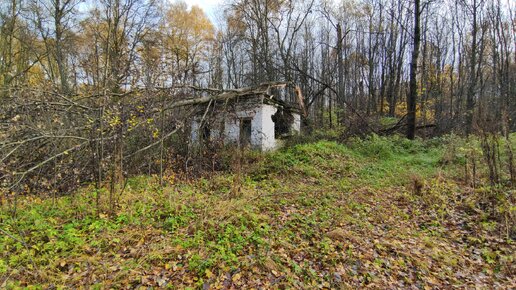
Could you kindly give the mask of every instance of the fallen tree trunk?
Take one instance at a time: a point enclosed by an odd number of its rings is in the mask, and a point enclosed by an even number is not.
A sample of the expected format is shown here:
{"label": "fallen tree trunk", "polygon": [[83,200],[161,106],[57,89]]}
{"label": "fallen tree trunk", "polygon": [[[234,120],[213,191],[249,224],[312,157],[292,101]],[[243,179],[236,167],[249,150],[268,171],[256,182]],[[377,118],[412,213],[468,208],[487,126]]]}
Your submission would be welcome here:
{"label": "fallen tree trunk", "polygon": [[307,113],[304,103],[302,93],[300,88],[288,82],[266,82],[254,87],[248,87],[236,89],[227,89],[225,90],[213,88],[204,88],[193,86],[187,86],[175,87],[172,89],[183,88],[189,88],[198,91],[202,91],[216,94],[212,95],[204,96],[177,101],[164,108],[164,110],[169,110],[175,108],[206,103],[210,101],[225,101],[239,97],[258,95],[263,95],[273,97],[275,97],[269,93],[271,88],[283,88],[289,85],[293,85],[297,98],[297,102],[305,117]]}

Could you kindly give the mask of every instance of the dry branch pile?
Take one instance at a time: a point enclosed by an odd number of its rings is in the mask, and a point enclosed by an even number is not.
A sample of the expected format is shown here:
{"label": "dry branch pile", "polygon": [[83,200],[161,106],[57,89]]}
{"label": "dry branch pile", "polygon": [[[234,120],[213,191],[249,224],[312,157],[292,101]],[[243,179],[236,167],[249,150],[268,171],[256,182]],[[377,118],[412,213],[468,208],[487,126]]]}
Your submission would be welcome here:
{"label": "dry branch pile", "polygon": [[156,148],[174,133],[182,128],[182,120],[189,114],[186,110],[182,115],[175,111],[165,112],[162,108],[176,97],[172,92],[157,92],[133,91],[120,94],[62,95],[56,92],[21,89],[11,89],[3,100],[0,117],[2,123],[7,129],[2,132],[0,147],[0,175],[2,188],[7,191],[21,192],[30,190],[67,192],[86,182],[95,182],[99,186],[107,180],[120,180],[127,174],[145,171],[155,171]]}
{"label": "dry branch pile", "polygon": [[[108,182],[112,190],[123,182],[128,175],[146,173],[162,173],[178,153],[184,156],[188,153],[186,127],[195,106],[210,101],[222,101],[256,95],[274,98],[272,89],[290,87],[297,94],[298,107],[304,110],[300,88],[285,82],[268,82],[257,86],[226,90],[188,86],[168,88],[159,88],[153,91],[143,90],[136,90],[115,94],[105,94],[101,93],[89,94],[66,95],[51,91],[42,91],[20,88],[6,91],[0,114],[1,124],[7,129],[2,131],[0,147],[0,175],[1,187],[5,193],[16,192],[50,192],[67,193],[86,183],[93,182],[97,188],[102,188]],[[193,93],[197,97],[184,97]],[[177,133],[177,138],[170,138]]]}

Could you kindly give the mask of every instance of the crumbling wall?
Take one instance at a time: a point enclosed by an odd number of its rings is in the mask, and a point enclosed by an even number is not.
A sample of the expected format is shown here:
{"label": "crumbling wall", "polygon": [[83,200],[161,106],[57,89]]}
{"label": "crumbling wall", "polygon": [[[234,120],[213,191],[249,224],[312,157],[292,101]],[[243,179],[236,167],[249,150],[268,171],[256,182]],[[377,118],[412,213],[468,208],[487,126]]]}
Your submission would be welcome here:
{"label": "crumbling wall", "polygon": [[271,105],[265,104],[259,104],[252,108],[249,108],[249,105],[236,106],[235,111],[237,112],[227,115],[226,114],[225,129],[225,135],[226,143],[234,143],[238,144],[240,140],[240,123],[242,119],[251,118],[251,144],[252,148],[264,151],[274,150],[276,148],[276,144],[274,136],[274,124],[271,118],[272,115],[276,112],[277,108]]}
{"label": "crumbling wall", "polygon": [[271,116],[275,126],[275,135],[276,139],[279,139],[300,133],[301,122],[301,118],[300,114],[288,109],[279,108],[275,114]]}
{"label": "crumbling wall", "polygon": [[272,117],[278,109],[274,106],[266,104],[262,104],[258,113],[256,117],[256,125],[257,129],[252,131],[255,135],[256,141],[257,146],[263,151],[268,151],[276,149],[277,145],[275,137],[275,130],[274,123]]}
{"label": "crumbling wall", "polygon": [[291,125],[291,132],[294,134],[300,134],[301,132],[301,115],[298,113],[292,113],[292,115],[294,119]]}
{"label": "crumbling wall", "polygon": [[[277,115],[278,107],[271,104],[253,104],[249,102],[237,103],[227,108],[218,110],[205,121],[212,126],[209,131],[211,140],[220,140],[227,144],[232,144],[239,145],[240,139],[241,121],[245,119],[251,119],[251,131],[250,144],[253,149],[264,151],[269,151],[278,148],[281,143],[275,136],[275,128],[274,115]],[[300,132],[300,115],[286,110],[283,114],[289,120],[277,120],[291,134]],[[191,133],[192,143],[198,145],[203,133],[200,123],[200,116],[192,121],[191,126]],[[215,127],[211,124],[222,124]]]}

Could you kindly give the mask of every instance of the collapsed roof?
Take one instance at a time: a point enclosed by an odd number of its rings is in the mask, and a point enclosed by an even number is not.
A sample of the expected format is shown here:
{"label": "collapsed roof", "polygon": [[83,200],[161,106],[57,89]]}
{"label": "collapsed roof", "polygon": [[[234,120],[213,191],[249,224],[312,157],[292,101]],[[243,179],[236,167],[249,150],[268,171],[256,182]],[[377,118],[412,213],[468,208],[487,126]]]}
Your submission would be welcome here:
{"label": "collapsed roof", "polygon": [[[230,100],[260,96],[260,102],[278,105],[292,109],[297,110],[305,116],[307,113],[304,105],[303,96],[300,88],[297,86],[289,82],[266,82],[257,86],[234,89],[227,89],[203,88],[192,86],[186,86],[196,91],[200,91],[208,93],[208,95],[199,97],[186,99],[172,103],[167,109],[192,105],[197,105],[209,102],[226,102]],[[281,99],[280,98],[278,89],[285,89],[288,88],[293,88],[296,96],[296,103],[288,103]]]}

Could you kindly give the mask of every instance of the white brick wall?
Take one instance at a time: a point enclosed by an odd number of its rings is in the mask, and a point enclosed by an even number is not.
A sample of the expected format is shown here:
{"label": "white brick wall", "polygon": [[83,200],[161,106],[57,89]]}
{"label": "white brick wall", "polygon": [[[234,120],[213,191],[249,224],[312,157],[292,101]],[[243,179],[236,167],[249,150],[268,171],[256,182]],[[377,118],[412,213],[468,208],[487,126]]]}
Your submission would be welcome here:
{"label": "white brick wall", "polygon": [[[224,121],[224,142],[227,144],[238,144],[240,136],[240,120],[244,118],[252,118],[251,125],[251,146],[255,149],[263,151],[268,151],[276,149],[282,143],[275,139],[274,123],[271,117],[276,113],[277,109],[275,106],[267,104],[259,104],[254,108],[249,108],[249,105],[236,107],[236,112],[230,113],[219,113],[216,117],[225,119],[217,121]],[[199,119],[194,119],[191,124],[191,136],[192,144],[199,144]],[[293,113],[294,121],[291,127],[293,133],[300,133],[301,118],[299,114]],[[215,139],[219,138],[219,133],[218,128],[212,128],[210,132],[211,138]],[[213,124],[218,122],[212,120]]]}

